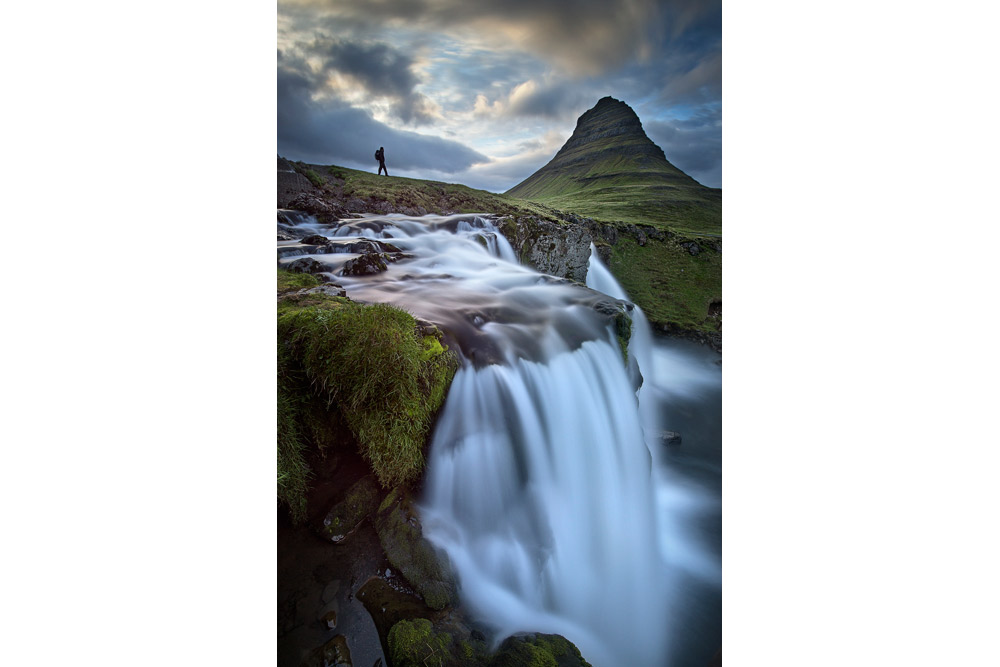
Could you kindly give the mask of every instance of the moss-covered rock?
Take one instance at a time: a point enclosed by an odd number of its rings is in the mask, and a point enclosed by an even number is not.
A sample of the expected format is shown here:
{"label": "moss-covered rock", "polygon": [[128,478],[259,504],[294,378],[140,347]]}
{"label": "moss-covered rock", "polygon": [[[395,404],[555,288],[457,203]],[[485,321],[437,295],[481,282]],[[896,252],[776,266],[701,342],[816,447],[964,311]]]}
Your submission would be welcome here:
{"label": "moss-covered rock", "polygon": [[528,634],[509,637],[504,641],[490,663],[490,667],[590,667],[589,663],[584,659],[579,650],[574,644],[561,635],[539,634]]}
{"label": "moss-covered rock", "polygon": [[404,488],[395,488],[383,501],[377,512],[375,524],[383,550],[391,563],[405,578],[431,609],[439,610],[454,605],[458,599],[454,574],[446,557],[438,552],[423,536],[418,514],[409,494]]}
{"label": "moss-covered rock", "polygon": [[388,635],[389,657],[393,667],[425,667],[429,665],[437,665],[446,663],[449,657],[448,650],[453,638],[447,633],[436,631],[428,619],[418,618],[411,621],[400,621],[393,626]]}
{"label": "moss-covered rock", "polygon": [[295,273],[279,268],[277,271],[277,292],[280,294],[299,289],[318,286],[322,283],[318,278],[308,273]]}
{"label": "moss-covered rock", "polygon": [[[458,365],[457,357],[435,337],[422,334],[411,314],[385,304],[365,305],[315,289],[299,290],[282,295],[278,303],[279,449],[279,496],[299,518],[304,515],[304,485],[309,473],[302,454],[310,441],[302,417],[308,413],[303,407],[318,402],[327,412],[341,416],[384,489],[417,480],[424,469],[424,450],[436,413],[443,402]],[[291,278],[279,274],[279,290],[283,279],[287,287]]]}
{"label": "moss-covered rock", "polygon": [[347,492],[344,498],[330,509],[316,527],[317,532],[325,539],[338,543],[347,538],[357,527],[362,521],[373,513],[377,507],[380,495],[378,486],[372,476],[365,476],[354,484]]}
{"label": "moss-covered rock", "polygon": [[618,343],[623,355],[624,360],[627,365],[628,359],[628,347],[632,331],[632,321],[630,317],[624,313],[622,313],[615,317],[615,332]]}

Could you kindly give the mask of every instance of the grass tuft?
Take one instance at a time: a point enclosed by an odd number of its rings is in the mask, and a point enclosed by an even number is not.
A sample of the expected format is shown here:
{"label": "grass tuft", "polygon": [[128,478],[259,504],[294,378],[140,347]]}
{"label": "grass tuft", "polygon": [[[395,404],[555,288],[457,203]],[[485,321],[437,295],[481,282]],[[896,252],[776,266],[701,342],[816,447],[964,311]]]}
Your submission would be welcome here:
{"label": "grass tuft", "polygon": [[[316,398],[325,409],[339,412],[358,442],[361,454],[369,461],[381,485],[386,488],[414,482],[422,472],[425,462],[423,450],[437,411],[443,403],[449,385],[458,365],[456,357],[433,336],[419,336],[413,316],[388,304],[362,305],[341,297],[314,294],[300,299],[285,299],[278,305],[279,373],[279,495],[295,515],[300,502],[296,494],[302,491],[302,446],[304,427],[302,404]],[[283,376],[290,377],[300,375],[298,405],[294,399],[293,383],[280,384]]]}

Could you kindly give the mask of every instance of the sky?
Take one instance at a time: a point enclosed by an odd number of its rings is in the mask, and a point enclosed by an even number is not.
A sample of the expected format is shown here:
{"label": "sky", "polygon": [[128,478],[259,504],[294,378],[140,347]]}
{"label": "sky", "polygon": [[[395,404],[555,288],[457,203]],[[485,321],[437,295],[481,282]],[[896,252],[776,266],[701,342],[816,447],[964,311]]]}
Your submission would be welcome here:
{"label": "sky", "polygon": [[663,149],[669,161],[706,186],[721,187],[721,0],[475,0],[280,0],[277,18],[277,154],[290,159],[376,171],[375,150],[383,145],[389,174],[459,183],[496,192],[508,190],[546,164],[570,136],[580,115],[606,95],[624,101],[636,111],[649,138]]}

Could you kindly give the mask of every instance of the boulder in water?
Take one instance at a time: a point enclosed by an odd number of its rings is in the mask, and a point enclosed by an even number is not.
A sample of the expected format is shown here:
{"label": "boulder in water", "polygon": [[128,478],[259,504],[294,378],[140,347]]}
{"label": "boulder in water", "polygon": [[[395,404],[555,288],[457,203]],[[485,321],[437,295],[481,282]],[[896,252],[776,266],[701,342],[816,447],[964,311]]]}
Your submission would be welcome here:
{"label": "boulder in water", "polygon": [[423,536],[422,529],[416,509],[406,489],[398,486],[385,499],[377,511],[375,523],[382,547],[392,565],[412,586],[431,609],[440,610],[455,604],[457,599],[455,578],[447,558],[439,554],[436,550]]}
{"label": "boulder in water", "polygon": [[387,270],[386,257],[381,253],[370,253],[347,261],[341,271],[341,275],[349,276],[370,275],[378,273]]}
{"label": "boulder in water", "polygon": [[300,243],[310,245],[324,245],[328,243],[328,238],[318,234],[312,234],[301,239]]}
{"label": "boulder in water", "polygon": [[520,634],[508,638],[504,641],[490,663],[490,667],[519,667],[523,665],[551,665],[555,667],[591,667],[574,644],[561,635],[547,634]]}
{"label": "boulder in water", "polygon": [[682,438],[680,433],[673,431],[666,430],[661,432],[660,436],[660,440],[663,445],[670,446],[679,446],[682,442]]}
{"label": "boulder in water", "polygon": [[325,267],[316,260],[309,257],[302,257],[295,260],[284,267],[287,270],[294,273],[307,273],[314,274],[321,273],[326,271]]}

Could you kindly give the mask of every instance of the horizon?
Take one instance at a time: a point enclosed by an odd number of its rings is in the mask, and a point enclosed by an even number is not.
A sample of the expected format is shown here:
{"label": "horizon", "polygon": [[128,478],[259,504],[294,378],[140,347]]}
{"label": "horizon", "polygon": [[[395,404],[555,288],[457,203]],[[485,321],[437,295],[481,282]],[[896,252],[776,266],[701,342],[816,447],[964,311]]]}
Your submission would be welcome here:
{"label": "horizon", "polygon": [[390,175],[455,183],[502,194],[547,164],[573,133],[578,118],[606,95],[622,101],[636,111],[646,133],[674,165],[706,186],[721,188],[721,2],[631,0],[616,4],[581,2],[568,13],[565,3],[553,1],[460,3],[455,0],[385,0],[376,10],[339,0],[282,0],[278,5],[277,29],[278,154],[286,159],[376,172],[375,149],[384,145]]}

